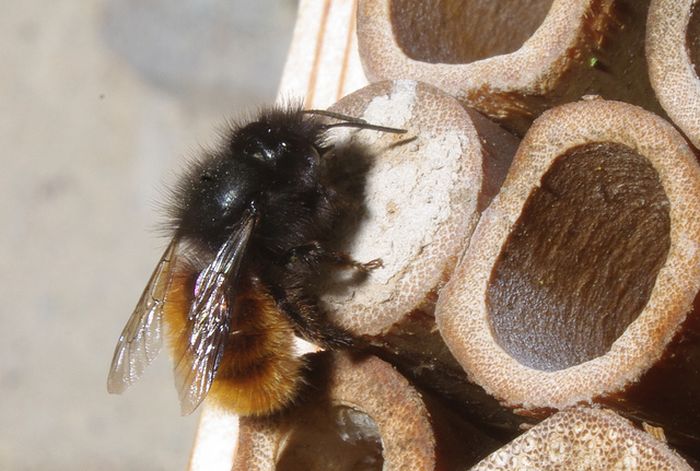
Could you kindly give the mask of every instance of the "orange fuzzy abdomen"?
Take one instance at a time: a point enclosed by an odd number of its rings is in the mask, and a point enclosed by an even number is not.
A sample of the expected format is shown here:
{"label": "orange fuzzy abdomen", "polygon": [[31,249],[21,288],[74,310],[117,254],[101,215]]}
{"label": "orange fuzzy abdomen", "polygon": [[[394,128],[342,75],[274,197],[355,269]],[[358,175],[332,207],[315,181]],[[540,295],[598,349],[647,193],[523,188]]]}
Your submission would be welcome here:
{"label": "orange fuzzy abdomen", "polygon": [[[241,415],[268,415],[282,409],[295,399],[300,385],[303,362],[294,352],[294,333],[293,326],[284,314],[280,312],[273,298],[258,279],[243,273],[238,286],[236,298],[233,303],[231,324],[223,355],[213,383],[206,400]],[[190,327],[187,317],[191,301],[196,273],[180,273],[173,278],[164,309],[164,317],[173,359],[180,358],[186,350]]]}

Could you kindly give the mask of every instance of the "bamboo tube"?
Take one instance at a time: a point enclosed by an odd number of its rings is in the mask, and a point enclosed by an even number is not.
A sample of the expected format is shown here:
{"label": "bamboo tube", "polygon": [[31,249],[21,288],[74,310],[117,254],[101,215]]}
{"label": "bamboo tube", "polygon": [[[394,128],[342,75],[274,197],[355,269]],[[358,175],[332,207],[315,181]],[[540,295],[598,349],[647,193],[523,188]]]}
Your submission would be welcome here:
{"label": "bamboo tube", "polygon": [[698,69],[700,62],[700,16],[696,2],[692,0],[652,0],[649,11],[646,38],[646,50],[650,79],[659,101],[668,115],[696,147],[700,147],[700,119],[697,112],[700,107],[700,79],[698,79]]}
{"label": "bamboo tube", "polygon": [[308,360],[315,376],[308,391],[301,403],[284,415],[265,419],[241,418],[240,432],[233,470],[349,470],[354,469],[413,470],[456,469],[472,465],[482,456],[498,446],[468,424],[458,422],[431,402],[388,364],[374,357],[354,358],[341,354],[332,355],[320,354]]}
{"label": "bamboo tube", "polygon": [[560,412],[552,416],[474,466],[471,471],[502,471],[532,469],[544,471],[568,469],[583,469],[591,471],[605,471],[613,469],[646,470],[691,470],[691,466],[664,443],[635,427],[632,423],[609,410],[578,407]]}
{"label": "bamboo tube", "polygon": [[[700,451],[700,410],[697,406],[697,391],[700,384],[698,312],[691,309],[700,285],[700,169],[690,148],[676,130],[660,118],[629,104],[599,100],[590,100],[562,106],[543,114],[533,125],[520,146],[502,190],[482,216],[466,253],[438,301],[435,315],[444,341],[471,379],[508,406],[526,414],[546,415],[547,410],[560,409],[580,402],[607,401],[624,413],[664,427],[671,443]],[[665,390],[663,402],[655,393]]]}
{"label": "bamboo tube", "polygon": [[332,140],[338,144],[329,164],[337,166],[341,172],[339,176],[348,186],[348,200],[357,203],[347,211],[350,216],[340,231],[335,248],[362,262],[381,258],[383,266],[371,271],[365,280],[348,280],[343,276],[327,281],[322,290],[324,306],[334,321],[357,335],[377,336],[416,315],[432,316],[436,293],[449,277],[475,226],[481,210],[486,207],[500,186],[517,144],[514,137],[475,112],[466,110],[455,100],[431,86],[410,81],[398,81],[373,84],[341,100],[331,110],[364,119],[371,123],[407,129],[406,135],[344,129],[338,130]]}
{"label": "bamboo tube", "polygon": [[363,66],[370,81],[405,78],[431,83],[521,135],[536,116],[553,106],[575,100],[587,93],[637,104],[656,112],[660,111],[647,76],[643,47],[648,0],[553,0],[496,2],[480,0],[446,0],[428,3],[414,0],[360,0],[358,12],[358,44]]}

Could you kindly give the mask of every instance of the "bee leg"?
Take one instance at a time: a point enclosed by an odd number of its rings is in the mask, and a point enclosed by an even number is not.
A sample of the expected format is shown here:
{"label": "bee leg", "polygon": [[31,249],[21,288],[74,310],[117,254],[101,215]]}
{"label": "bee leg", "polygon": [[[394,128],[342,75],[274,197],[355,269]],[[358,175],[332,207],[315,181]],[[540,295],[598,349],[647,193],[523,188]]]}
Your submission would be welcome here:
{"label": "bee leg", "polygon": [[297,299],[293,307],[289,312],[290,316],[299,329],[299,333],[308,340],[318,344],[327,349],[333,349],[350,347],[354,344],[354,340],[352,336],[343,329],[336,326],[329,322],[324,312],[319,308],[317,304],[309,299]]}
{"label": "bee leg", "polygon": [[313,261],[322,261],[334,264],[340,266],[354,269],[366,274],[372,270],[383,267],[382,259],[378,258],[363,263],[356,260],[346,253],[327,250],[319,241],[315,241],[310,244],[293,248],[285,255],[285,264],[293,264],[301,260],[306,262]]}
{"label": "bee leg", "polygon": [[357,270],[363,273],[367,273],[375,269],[383,267],[383,263],[382,259],[378,258],[371,260],[368,262],[360,262],[354,259],[348,254],[340,252],[326,252],[323,257],[330,262],[340,266],[352,268]]}
{"label": "bee leg", "polygon": [[317,296],[309,293],[303,284],[298,280],[304,280],[316,274],[320,263],[325,262],[352,268],[363,274],[381,266],[381,260],[376,259],[366,263],[358,262],[346,254],[327,250],[319,241],[312,241],[311,243],[291,249],[284,255],[283,262],[284,270],[275,283],[271,284],[272,291],[281,309],[295,325],[298,334],[308,340],[327,349],[346,348],[357,344],[358,340],[345,330],[332,324],[328,319],[326,314],[318,305]]}
{"label": "bee leg", "polygon": [[275,292],[275,296],[281,309],[295,325],[295,329],[299,335],[309,341],[327,349],[334,349],[350,347],[354,344],[354,338],[342,328],[335,326],[327,320],[325,313],[319,308],[315,297],[308,295],[299,286]]}

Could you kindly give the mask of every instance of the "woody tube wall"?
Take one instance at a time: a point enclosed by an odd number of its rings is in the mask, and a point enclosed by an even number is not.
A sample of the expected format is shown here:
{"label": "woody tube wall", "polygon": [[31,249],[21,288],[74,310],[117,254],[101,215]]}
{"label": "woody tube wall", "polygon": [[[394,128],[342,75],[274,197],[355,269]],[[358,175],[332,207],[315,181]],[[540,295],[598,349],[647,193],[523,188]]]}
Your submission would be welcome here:
{"label": "woody tube wall", "polygon": [[472,468],[472,471],[513,471],[525,469],[537,469],[543,471],[567,469],[607,470],[618,469],[688,471],[692,469],[686,461],[672,450],[660,439],[646,433],[612,411],[598,408],[576,407],[559,412],[526,432],[512,442],[492,454]]}

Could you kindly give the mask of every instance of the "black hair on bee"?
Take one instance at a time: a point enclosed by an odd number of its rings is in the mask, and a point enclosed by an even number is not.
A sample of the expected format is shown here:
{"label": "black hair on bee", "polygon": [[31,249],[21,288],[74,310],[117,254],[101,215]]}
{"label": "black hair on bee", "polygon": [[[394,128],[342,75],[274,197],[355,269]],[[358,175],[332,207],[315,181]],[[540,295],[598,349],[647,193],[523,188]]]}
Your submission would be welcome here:
{"label": "black hair on bee", "polygon": [[363,264],[327,248],[328,236],[340,216],[338,195],[322,167],[322,158],[332,146],[325,131],[340,126],[394,133],[406,131],[369,124],[363,120],[331,112],[292,107],[264,109],[254,121],[232,128],[217,151],[209,153],[187,170],[174,189],[169,211],[171,240],[118,340],[108,378],[108,391],[119,394],[138,379],[161,348],[164,322],[175,363],[175,377],[183,414],[191,413],[208,394],[242,415],[267,415],[282,409],[294,400],[300,385],[303,362],[292,353],[294,333],[329,350],[353,345],[352,335],[327,321],[309,284],[323,263],[334,263],[366,271],[379,265],[378,259]]}

